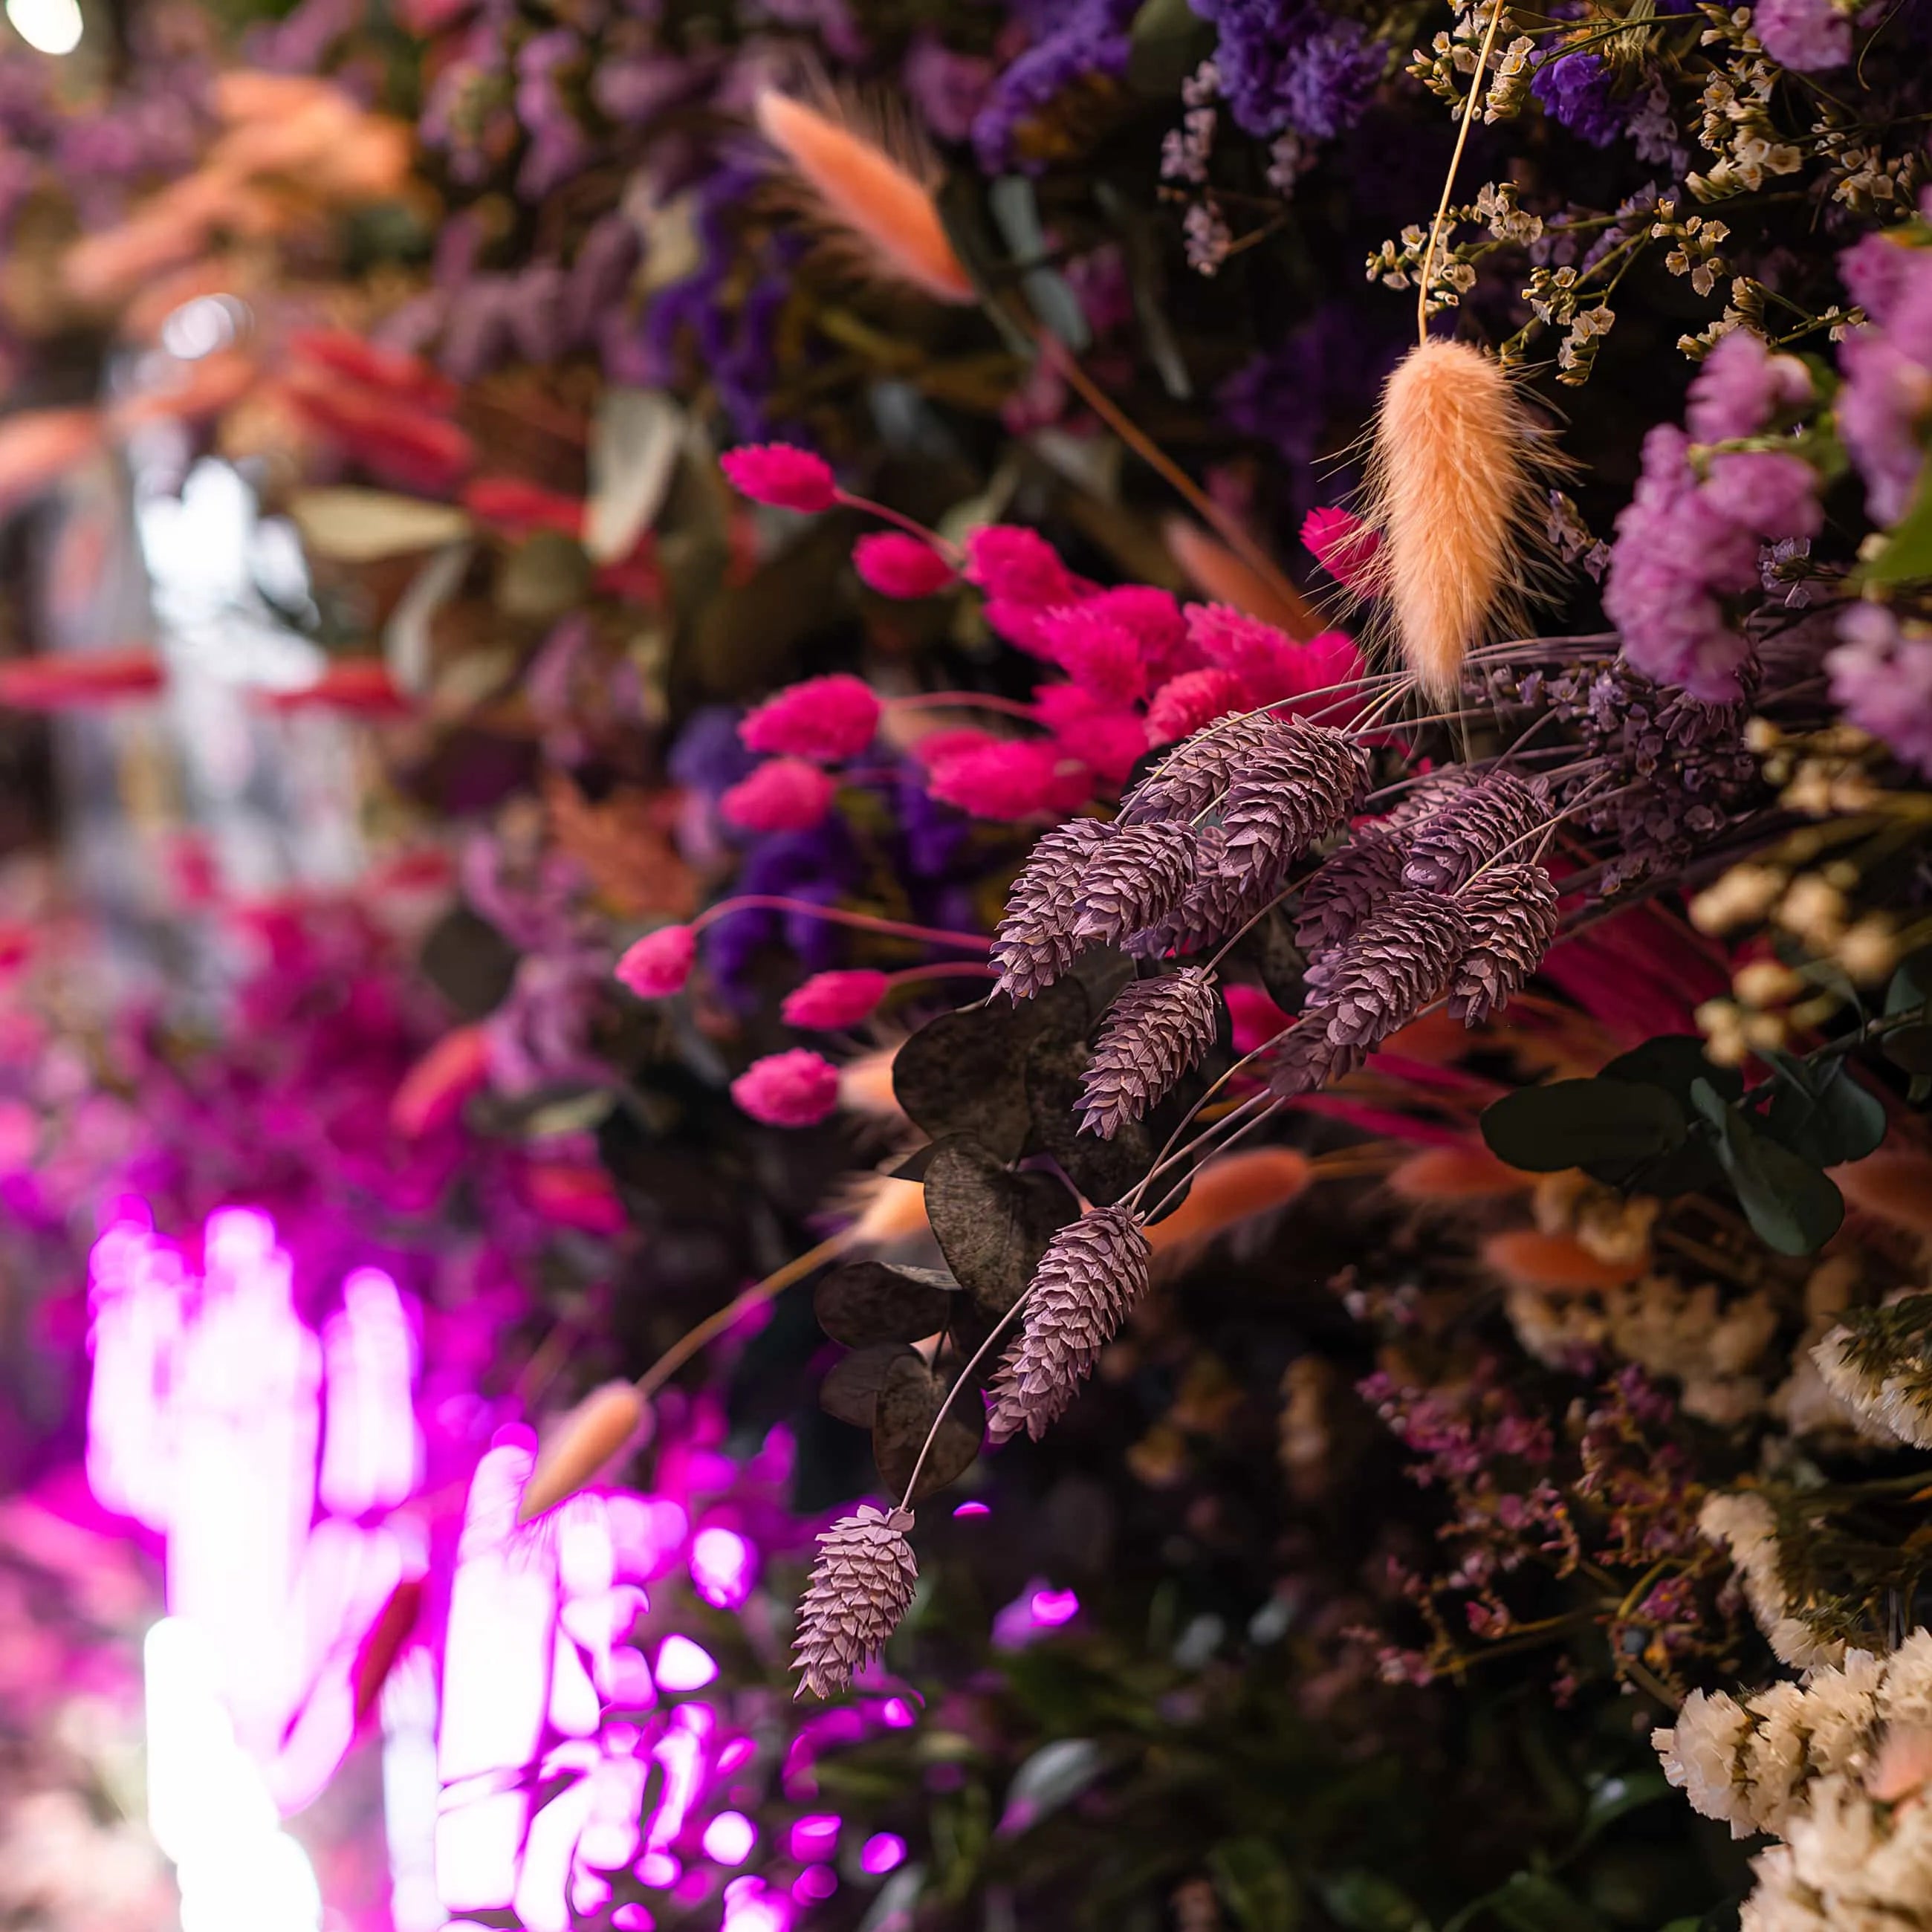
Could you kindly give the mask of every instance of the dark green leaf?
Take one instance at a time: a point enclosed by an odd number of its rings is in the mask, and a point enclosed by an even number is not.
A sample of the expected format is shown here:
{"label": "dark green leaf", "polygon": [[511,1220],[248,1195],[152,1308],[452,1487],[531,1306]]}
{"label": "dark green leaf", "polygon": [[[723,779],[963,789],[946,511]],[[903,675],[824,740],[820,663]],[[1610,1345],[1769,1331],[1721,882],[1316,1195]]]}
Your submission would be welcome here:
{"label": "dark green leaf", "polygon": [[1572,1852],[1582,1850],[1614,1822],[1633,1811],[1670,1798],[1671,1787],[1660,1771],[1648,1770],[1604,1778],[1590,1790],[1582,1828]]}
{"label": "dark green leaf", "polygon": [[[1042,1009],[1064,989],[1070,994],[1077,988],[1084,997],[1086,1022],[1079,1030],[1082,1034],[1090,1031],[1121,989],[1136,976],[1136,963],[1132,958],[1114,947],[1090,948],[1077,958],[1068,976],[1033,1004]],[[1072,1037],[1063,1022],[1059,1030],[1064,1036]],[[1047,1018],[1042,1018],[1042,1029],[1049,1025]]]}
{"label": "dark green leaf", "polygon": [[1818,1168],[1762,1132],[1744,1108],[1721,1100],[1708,1083],[1700,1080],[1692,1086],[1693,1102],[1718,1130],[1717,1155],[1755,1232],[1775,1252],[1796,1256],[1814,1252],[1835,1233],[1843,1219],[1844,1204],[1838,1189]]}
{"label": "dark green leaf", "polygon": [[1009,1310],[1028,1284],[1053,1232],[1078,1214],[1078,1201],[1061,1180],[1045,1173],[1009,1172],[975,1144],[955,1140],[934,1154],[925,1183],[928,1218],[945,1259],[962,1287],[973,1296],[980,1312],[996,1318]]}
{"label": "dark green leaf", "polygon": [[1091,1784],[1105,1768],[1105,1758],[1100,1746],[1089,1738],[1055,1739],[1035,1751],[1019,1766],[1009,1788],[997,1832],[1001,1836],[1016,1836],[1064,1805]]}
{"label": "dark green leaf", "polygon": [[1481,1130],[1491,1150],[1510,1166],[1527,1172],[1555,1172],[1605,1161],[1636,1161],[1668,1153],[1682,1144],[1687,1132],[1683,1111],[1661,1088],[1618,1078],[1566,1081],[1519,1090],[1492,1104],[1481,1116]]}
{"label": "dark green leaf", "polygon": [[1034,1016],[1000,1001],[940,1015],[902,1045],[892,1064],[894,1095],[913,1123],[936,1139],[947,1136],[967,1136],[1000,1162],[1016,1157],[1024,1142],[1030,1118],[1024,1082],[1024,1049],[1037,1022]]}
{"label": "dark green leaf", "polygon": [[814,1292],[814,1310],[826,1335],[850,1348],[868,1348],[880,1343],[915,1342],[944,1330],[956,1305],[957,1288],[948,1276],[934,1271],[866,1261],[844,1265],[824,1276]]}
{"label": "dark green leaf", "polygon": [[1362,1870],[1344,1873],[1321,1883],[1322,1900],[1330,1916],[1350,1932],[1427,1932],[1429,1921],[1401,1889],[1378,1874]]}
{"label": "dark green leaf", "polygon": [[1932,578],[1932,461],[1924,464],[1912,501],[1901,520],[1893,528],[1882,550],[1864,572],[1866,582],[1883,585],[1898,584]]}
{"label": "dark green leaf", "polygon": [[430,931],[422,946],[419,962],[423,973],[464,1019],[474,1021],[489,1014],[508,994],[518,962],[518,955],[495,928],[466,908],[458,907],[446,915]]}
{"label": "dark green leaf", "polygon": [[1660,1088],[1678,1100],[1688,1113],[1690,1110],[1690,1088],[1694,1080],[1704,1079],[1725,1100],[1741,1099],[1744,1089],[1743,1077],[1736,1068],[1716,1066],[1706,1058],[1702,1037],[1694,1035],[1658,1035],[1604,1065],[1599,1077],[1640,1082]]}
{"label": "dark green leaf", "polygon": [[1182,83],[1199,64],[1204,46],[1212,40],[1202,19],[1184,0],[1145,0],[1132,20],[1126,76],[1130,86],[1147,98],[1166,100],[1178,93]]}
{"label": "dark green leaf", "polygon": [[818,1392],[820,1407],[828,1414],[854,1426],[871,1430],[874,1424],[878,1399],[886,1377],[895,1361],[908,1358],[923,1363],[916,1352],[905,1344],[894,1343],[863,1348],[842,1358],[826,1375]]}
{"label": "dark green leaf", "polygon": [[1888,984],[1883,1011],[1887,1018],[1924,1011],[1932,996],[1932,948],[1924,948],[1910,954],[1898,967]]}
{"label": "dark green leaf", "polygon": [[1270,998],[1286,1011],[1294,1012],[1302,1003],[1306,958],[1294,940],[1291,924],[1286,914],[1277,910],[1256,926],[1232,950],[1232,956],[1252,967]]}
{"label": "dark green leaf", "polygon": [[1280,1849],[1264,1838],[1250,1837],[1222,1841],[1209,1850],[1207,1863],[1217,1892],[1242,1932],[1292,1932],[1301,1919],[1300,1900],[1293,1875]]}
{"label": "dark green leaf", "polygon": [[1032,1120],[1028,1149],[1051,1156],[1088,1201],[1105,1206],[1115,1202],[1142,1178],[1154,1160],[1155,1149],[1145,1123],[1129,1122],[1109,1141],[1079,1131],[1076,1110],[1080,1098],[1082,1077],[1092,1056],[1087,1043],[1042,1036],[1034,1042],[1027,1057],[1026,1080]]}
{"label": "dark green leaf", "polygon": [[1516,1873],[1490,1898],[1489,1910],[1497,1922],[1512,1932],[1594,1932],[1598,1923],[1594,1914],[1557,1881],[1545,1875],[1526,1870]]}
{"label": "dark green leaf", "polygon": [[1050,246],[1039,214],[1034,185],[1025,176],[1010,175],[996,178],[988,190],[988,203],[1011,257],[1022,266],[1022,286],[1034,314],[1052,334],[1075,352],[1082,352],[1090,344],[1090,332],[1083,309],[1062,275],[1045,262]]}
{"label": "dark green leaf", "polygon": [[1781,1143],[1804,1159],[1824,1168],[1862,1158],[1876,1150],[1885,1137],[1887,1120],[1883,1105],[1852,1076],[1842,1058],[1834,1058],[1818,1066],[1772,1049],[1765,1054],[1777,1072],[1779,1082],[1766,1120],[1768,1130]]}
{"label": "dark green leaf", "polygon": [[1914,1075],[1932,1073],[1932,1025],[1910,1025],[1885,1034],[1881,1039],[1881,1050],[1886,1059],[1906,1072]]}
{"label": "dark green leaf", "polygon": [[[909,1352],[886,1366],[878,1389],[873,1426],[874,1454],[882,1482],[896,1498],[902,1497],[944,1399],[947,1386],[916,1353]],[[983,1408],[977,1393],[968,1390],[950,1406],[926,1462],[913,1502],[958,1480],[978,1454],[983,1432]]]}
{"label": "dark green leaf", "polygon": [[960,170],[950,174],[941,187],[935,202],[946,236],[980,298],[982,310],[990,317],[1012,353],[1030,362],[1036,352],[1035,344],[1014,318],[1010,305],[1000,293],[1004,267],[999,247],[980,194],[980,178],[976,172]]}

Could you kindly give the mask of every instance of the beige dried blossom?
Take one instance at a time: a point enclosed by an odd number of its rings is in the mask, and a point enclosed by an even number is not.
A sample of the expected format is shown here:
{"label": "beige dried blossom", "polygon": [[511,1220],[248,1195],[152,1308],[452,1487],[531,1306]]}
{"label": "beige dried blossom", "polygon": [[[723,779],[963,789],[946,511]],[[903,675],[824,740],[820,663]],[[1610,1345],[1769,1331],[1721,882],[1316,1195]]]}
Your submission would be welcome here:
{"label": "beige dried blossom", "polygon": [[1789,874],[1778,868],[1760,863],[1748,862],[1733,866],[1690,902],[1689,911],[1692,922],[1702,932],[1720,934],[1762,920],[1783,895],[1789,883]]}

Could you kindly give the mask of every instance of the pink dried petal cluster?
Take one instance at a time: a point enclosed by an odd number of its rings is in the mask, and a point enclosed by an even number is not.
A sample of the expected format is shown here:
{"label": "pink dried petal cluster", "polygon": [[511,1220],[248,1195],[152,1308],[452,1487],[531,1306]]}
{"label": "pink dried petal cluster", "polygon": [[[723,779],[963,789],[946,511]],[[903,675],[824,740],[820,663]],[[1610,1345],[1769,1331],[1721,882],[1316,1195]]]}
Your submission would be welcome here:
{"label": "pink dried petal cluster", "polygon": [[1378,534],[1353,513],[1339,506],[1311,509],[1303,523],[1300,534],[1303,544],[1318,563],[1340,583],[1351,589],[1364,589],[1381,542]]}
{"label": "pink dried petal cluster", "polygon": [[633,993],[642,998],[664,998],[680,992],[687,982],[696,958],[696,934],[690,926],[680,924],[662,926],[643,936],[622,953],[614,970],[616,977]]}
{"label": "pink dried petal cluster", "polygon": [[1246,686],[1236,673],[1222,668],[1208,667],[1180,674],[1164,683],[1154,694],[1148,709],[1144,724],[1146,743],[1157,747],[1188,736],[1219,718],[1246,712],[1253,708]]}
{"label": "pink dried petal cluster", "polygon": [[764,833],[808,830],[822,822],[832,808],[837,789],[832,779],[816,765],[798,757],[781,757],[766,760],[742,781],[727,790],[719,800],[719,811],[727,822],[746,830]]}
{"label": "pink dried petal cluster", "polygon": [[832,508],[837,501],[836,480],[829,465],[817,454],[788,444],[744,446],[724,452],[719,459],[721,468],[732,485],[752,500],[771,506],[807,513],[819,513]]}
{"label": "pink dried petal cluster", "polygon": [[872,969],[854,969],[822,972],[807,980],[784,998],[781,1015],[788,1024],[812,1030],[835,1030],[859,1024],[872,1015],[890,989],[892,980],[886,973]]}
{"label": "pink dried petal cluster", "polygon": [[855,543],[852,554],[854,567],[862,583],[877,593],[894,599],[911,600],[933,596],[955,581],[952,566],[932,544],[908,533],[884,531],[862,536]]}
{"label": "pink dried petal cluster", "polygon": [[1037,740],[993,741],[934,763],[928,788],[932,796],[980,818],[1008,822],[1024,820],[1044,812],[1068,810],[1086,798],[1090,781],[1084,769],[1052,743]]}
{"label": "pink dried petal cluster", "polygon": [[765,1124],[788,1128],[809,1126],[829,1117],[838,1104],[839,1084],[838,1070],[819,1054],[806,1049],[796,1048],[760,1058],[732,1082],[730,1091],[735,1102],[747,1114]]}
{"label": "pink dried petal cluster", "polygon": [[752,750],[835,763],[856,756],[867,748],[876,733],[882,710],[880,698],[862,680],[849,674],[836,674],[808,680],[783,689],[746,716],[739,727],[740,740]]}
{"label": "pink dried petal cluster", "polygon": [[988,525],[971,532],[966,539],[967,561],[963,574],[990,598],[1040,608],[1060,606],[1076,601],[1080,586],[1051,544],[1036,531],[1018,526]]}

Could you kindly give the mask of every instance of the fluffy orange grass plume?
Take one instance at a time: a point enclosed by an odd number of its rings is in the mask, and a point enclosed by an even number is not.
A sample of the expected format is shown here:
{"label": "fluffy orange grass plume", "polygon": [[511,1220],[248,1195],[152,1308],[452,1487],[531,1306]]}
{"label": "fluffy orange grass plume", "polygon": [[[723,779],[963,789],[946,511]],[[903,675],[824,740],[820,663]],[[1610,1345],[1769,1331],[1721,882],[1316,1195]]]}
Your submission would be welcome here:
{"label": "fluffy orange grass plume", "polygon": [[616,1381],[592,1391],[564,1419],[549,1441],[542,1447],[518,1507],[517,1522],[523,1525],[557,1506],[592,1480],[636,1437],[649,1418],[649,1405],[633,1383]]}
{"label": "fluffy orange grass plume", "polygon": [[1546,430],[1531,415],[1498,362],[1471,344],[1430,338],[1409,351],[1384,384],[1370,458],[1364,514],[1381,539],[1361,589],[1377,598],[1412,674],[1430,699],[1453,698],[1465,658],[1495,622],[1512,619],[1534,586],[1548,548],[1540,490],[1544,477],[1562,467]]}
{"label": "fluffy orange grass plume", "polygon": [[1558,1292],[1581,1292],[1619,1287],[1642,1276],[1648,1264],[1645,1255],[1624,1261],[1605,1261],[1569,1236],[1522,1228],[1494,1234],[1483,1244],[1483,1258],[1486,1264],[1512,1286]]}
{"label": "fluffy orange grass plume", "polygon": [[358,1727],[375,1708],[382,1684],[418,1620],[424,1594],[423,1579],[419,1576],[405,1577],[395,1586],[359,1647],[351,1672],[353,1716]]}
{"label": "fluffy orange grass plume", "polygon": [[1195,588],[1212,602],[1225,604],[1274,626],[1304,643],[1318,634],[1324,627],[1317,612],[1285,580],[1270,581],[1234,551],[1184,517],[1175,515],[1163,520],[1162,534],[1171,555]]}
{"label": "fluffy orange grass plume", "polygon": [[1482,1147],[1429,1148],[1407,1158],[1388,1175],[1388,1186],[1401,1198],[1418,1202],[1456,1202],[1495,1198],[1517,1192],[1532,1185],[1533,1177],[1509,1166]]}
{"label": "fluffy orange grass plume", "polygon": [[844,1063],[840,1069],[839,1104],[846,1110],[883,1120],[903,1120],[904,1117],[898,1105],[892,1086],[892,1070],[897,1044],[868,1052]]}
{"label": "fluffy orange grass plume", "polygon": [[854,266],[873,278],[906,285],[944,302],[967,304],[977,300],[976,292],[946,236],[934,197],[938,165],[907,124],[878,112],[866,128],[859,108],[826,92],[824,107],[812,106],[779,89],[767,87],[758,97],[753,110],[760,133],[782,158],[811,213]]}
{"label": "fluffy orange grass plume", "polygon": [[1232,1154],[1206,1163],[1195,1176],[1189,1196],[1173,1213],[1146,1228],[1147,1238],[1157,1259],[1180,1253],[1254,1216],[1289,1204],[1306,1190],[1315,1173],[1310,1160],[1295,1150],[1287,1148],[1263,1148]]}
{"label": "fluffy orange grass plume", "polygon": [[1919,1151],[1902,1150],[1878,1152],[1857,1162],[1833,1168],[1831,1174],[1850,1206],[1918,1237],[1932,1235],[1932,1157]]}

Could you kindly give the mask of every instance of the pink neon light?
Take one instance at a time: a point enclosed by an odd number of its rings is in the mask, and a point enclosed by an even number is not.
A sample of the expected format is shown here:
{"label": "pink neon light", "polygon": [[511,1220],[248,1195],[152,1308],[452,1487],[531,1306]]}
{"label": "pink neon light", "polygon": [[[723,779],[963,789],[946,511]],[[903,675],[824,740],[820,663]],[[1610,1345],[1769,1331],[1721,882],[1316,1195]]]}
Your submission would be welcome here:
{"label": "pink neon light", "polygon": [[404,1500],[421,1481],[424,1446],[412,1402],[419,1361],[410,1309],[391,1278],[380,1270],[365,1268],[353,1271],[343,1284],[344,1306],[325,1325],[322,1336],[327,1381],[326,1426],[319,1490],[324,1504],[338,1515],[354,1518],[377,1508],[391,1508]]}
{"label": "pink neon light", "polygon": [[640,1904],[634,1902],[620,1906],[612,1915],[612,1923],[616,1932],[654,1932],[656,1920],[647,1910]]}
{"label": "pink neon light", "polygon": [[733,1881],[725,1889],[725,1910],[721,1932],[788,1932],[794,1920],[788,1905],[782,1895],[769,1892],[758,1879],[747,1877]]}
{"label": "pink neon light", "polygon": [[1072,1589],[1060,1590],[1046,1589],[1036,1592],[1030,1599],[1030,1610],[1035,1622],[1046,1628],[1055,1628],[1070,1622],[1078,1612],[1081,1606],[1077,1595]]}
{"label": "pink neon light", "polygon": [[802,1862],[829,1859],[836,1856],[843,1820],[834,1814],[818,1814],[802,1816],[792,1824],[789,1837],[790,1856]]}
{"label": "pink neon light", "polygon": [[634,1869],[639,1882],[653,1889],[668,1890],[675,1886],[682,1875],[682,1865],[676,1858],[660,1851],[646,1853]]}
{"label": "pink neon light", "polygon": [[838,1889],[838,1880],[831,1867],[825,1864],[808,1865],[796,1879],[792,1887],[792,1898],[802,1905],[809,1905],[832,1897]]}
{"label": "pink neon light", "polygon": [[735,1610],[749,1594],[756,1577],[756,1554],[746,1539],[729,1529],[713,1526],[700,1531],[693,1540],[689,1567],[694,1587],[702,1600],[717,1607]]}
{"label": "pink neon light", "polygon": [[675,1693],[702,1689],[718,1677],[718,1665],[708,1652],[690,1638],[676,1632],[665,1637],[659,1648],[655,1667],[656,1682],[663,1688]]}
{"label": "pink neon light", "polygon": [[969,1501],[959,1504],[952,1512],[956,1519],[987,1516],[991,1514],[990,1507],[984,1502],[976,1501]]}
{"label": "pink neon light", "polygon": [[734,1867],[745,1862],[756,1844],[757,1832],[751,1820],[740,1812],[727,1811],[717,1814],[706,1826],[701,1840],[705,1853],[721,1864]]}
{"label": "pink neon light", "polygon": [[872,1876],[881,1876],[892,1870],[904,1862],[907,1854],[906,1842],[896,1834],[882,1833],[868,1839],[862,1850],[860,1858],[861,1870]]}

